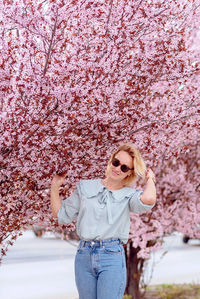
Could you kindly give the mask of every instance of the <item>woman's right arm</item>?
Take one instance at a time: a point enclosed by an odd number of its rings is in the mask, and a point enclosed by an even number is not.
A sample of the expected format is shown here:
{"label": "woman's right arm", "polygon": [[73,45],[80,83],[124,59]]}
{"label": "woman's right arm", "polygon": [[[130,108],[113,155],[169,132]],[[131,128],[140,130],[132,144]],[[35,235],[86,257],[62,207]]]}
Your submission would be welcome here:
{"label": "woman's right arm", "polygon": [[51,206],[53,217],[57,218],[57,215],[59,210],[61,206],[61,200],[59,196],[59,190],[60,186],[64,183],[65,179],[65,178],[67,174],[65,174],[61,176],[56,174],[52,180],[51,185],[50,198]]}

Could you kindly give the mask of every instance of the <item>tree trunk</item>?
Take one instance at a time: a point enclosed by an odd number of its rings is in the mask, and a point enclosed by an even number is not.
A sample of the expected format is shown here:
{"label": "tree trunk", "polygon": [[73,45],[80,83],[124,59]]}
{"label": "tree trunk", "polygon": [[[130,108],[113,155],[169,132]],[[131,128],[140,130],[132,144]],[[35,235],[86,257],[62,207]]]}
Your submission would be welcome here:
{"label": "tree trunk", "polygon": [[130,295],[132,295],[132,299],[141,299],[141,295],[139,287],[140,278],[143,270],[144,260],[145,259],[139,258],[138,259],[137,254],[140,249],[139,247],[135,248],[133,246],[133,242],[129,241],[125,247],[124,246],[126,256],[127,274],[127,283],[126,287],[125,294]]}

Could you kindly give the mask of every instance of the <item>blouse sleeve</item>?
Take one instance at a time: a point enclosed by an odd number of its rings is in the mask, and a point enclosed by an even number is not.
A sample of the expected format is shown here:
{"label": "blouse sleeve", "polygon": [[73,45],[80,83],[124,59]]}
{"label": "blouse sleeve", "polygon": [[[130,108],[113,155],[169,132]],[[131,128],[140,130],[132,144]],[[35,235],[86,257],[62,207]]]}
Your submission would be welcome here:
{"label": "blouse sleeve", "polygon": [[64,200],[63,200],[60,208],[57,214],[59,224],[68,224],[70,223],[78,216],[80,204],[80,196],[78,192],[78,189],[77,186],[75,190],[70,197],[68,197]]}
{"label": "blouse sleeve", "polygon": [[137,190],[136,189],[134,193],[131,197],[129,201],[129,207],[130,211],[135,213],[139,213],[150,210],[151,209],[155,206],[155,204],[149,205],[143,203],[140,198],[143,192],[144,191]]}

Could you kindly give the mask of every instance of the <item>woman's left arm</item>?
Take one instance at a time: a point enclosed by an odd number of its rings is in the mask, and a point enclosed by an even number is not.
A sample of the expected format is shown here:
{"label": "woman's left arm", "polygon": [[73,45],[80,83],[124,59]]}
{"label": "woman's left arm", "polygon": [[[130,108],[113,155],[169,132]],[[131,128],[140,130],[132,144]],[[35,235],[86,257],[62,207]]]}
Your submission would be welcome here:
{"label": "woman's left arm", "polygon": [[156,193],[155,180],[155,176],[152,170],[150,169],[149,168],[146,172],[146,178],[145,176],[146,184],[145,188],[140,198],[143,203],[149,205],[155,204],[156,202]]}

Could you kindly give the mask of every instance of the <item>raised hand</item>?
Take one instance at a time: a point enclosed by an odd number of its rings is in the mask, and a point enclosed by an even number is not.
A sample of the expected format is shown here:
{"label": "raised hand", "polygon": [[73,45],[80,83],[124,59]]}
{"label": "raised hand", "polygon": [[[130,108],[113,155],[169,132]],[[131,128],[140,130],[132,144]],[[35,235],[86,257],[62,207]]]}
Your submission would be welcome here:
{"label": "raised hand", "polygon": [[145,178],[146,182],[148,179],[152,179],[155,184],[156,182],[155,175],[153,171],[149,168],[146,170]]}
{"label": "raised hand", "polygon": [[51,185],[59,187],[63,184],[64,184],[66,176],[67,176],[67,173],[64,173],[60,175],[56,174],[53,178],[51,184]]}

